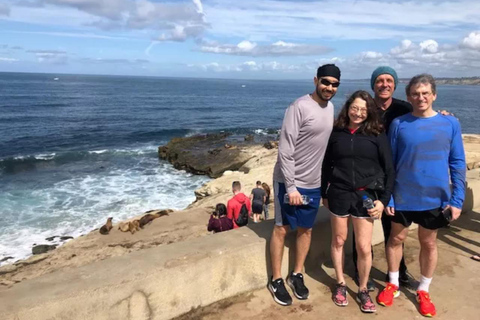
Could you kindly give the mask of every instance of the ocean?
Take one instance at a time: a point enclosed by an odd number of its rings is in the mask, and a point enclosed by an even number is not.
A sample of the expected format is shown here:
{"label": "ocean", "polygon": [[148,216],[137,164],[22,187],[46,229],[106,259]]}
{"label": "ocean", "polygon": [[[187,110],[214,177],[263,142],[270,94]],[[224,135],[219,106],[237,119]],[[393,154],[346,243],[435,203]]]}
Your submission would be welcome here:
{"label": "ocean", "polygon": [[[281,81],[167,78],[6,73],[0,73],[0,259],[11,256],[9,263],[30,256],[32,245],[50,243],[44,239],[50,236],[78,236],[102,225],[109,216],[117,222],[148,210],[165,208],[182,209],[195,200],[194,190],[211,179],[174,169],[169,163],[158,159],[157,148],[173,138],[211,132],[229,131],[237,134],[274,135],[280,127],[286,107],[297,98],[313,90],[313,79]],[[480,115],[476,109],[480,96],[479,86],[438,86],[437,109],[448,109],[460,119],[464,133],[479,133]],[[333,100],[338,112],[348,95],[358,89],[370,90],[368,81],[352,81],[344,80]],[[404,84],[400,84],[395,96],[404,100]]]}

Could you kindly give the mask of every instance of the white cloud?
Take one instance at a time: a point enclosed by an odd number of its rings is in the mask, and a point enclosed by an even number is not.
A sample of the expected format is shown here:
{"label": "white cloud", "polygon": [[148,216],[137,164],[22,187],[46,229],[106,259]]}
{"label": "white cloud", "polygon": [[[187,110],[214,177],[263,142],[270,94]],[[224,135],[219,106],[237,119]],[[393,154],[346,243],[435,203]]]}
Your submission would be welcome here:
{"label": "white cloud", "polygon": [[306,67],[302,66],[291,64],[280,63],[276,61],[260,62],[251,60],[240,63],[234,64],[223,64],[216,62],[209,63],[205,64],[190,64],[186,66],[193,68],[200,69],[205,71],[223,73],[231,72],[238,73],[243,73],[247,72],[251,73],[255,73],[264,72],[262,73],[279,72],[281,73],[286,72],[288,73],[293,72],[300,71]]}
{"label": "white cloud", "polygon": [[161,36],[156,39],[159,41],[175,41],[180,42],[184,41],[188,38],[194,38],[199,36],[204,31],[204,27],[202,26],[195,25],[191,26],[186,26],[176,25],[171,31],[167,33],[163,33]]}
{"label": "white cloud", "polygon": [[111,64],[132,65],[141,65],[150,63],[150,61],[149,60],[141,59],[132,59],[134,60],[119,58],[82,58],[78,60],[83,63],[92,64]]}
{"label": "white cloud", "polygon": [[8,16],[10,13],[10,8],[7,4],[1,3],[0,4],[0,16],[5,15],[3,16]]}
{"label": "white cloud", "polygon": [[73,32],[54,32],[34,31],[9,31],[10,33],[27,34],[32,34],[62,37],[82,38],[95,39],[118,40],[133,40],[133,39],[125,37],[115,36],[99,35],[101,34],[82,32],[83,33],[77,32],[79,33]]}
{"label": "white cloud", "polygon": [[480,50],[480,31],[475,31],[473,32],[472,32],[466,37],[462,40],[462,45],[467,48],[478,50]]}
{"label": "white cloud", "polygon": [[454,39],[458,34],[458,29],[464,27],[466,22],[480,21],[480,2],[463,0],[438,2],[361,0],[336,1],[332,0],[314,2],[308,1],[270,1],[248,0],[236,1],[212,0],[204,3],[204,10],[212,27],[210,33],[219,36],[234,36],[240,38],[259,39],[271,41],[282,37],[288,41],[292,40],[284,35],[304,40],[309,39],[393,39],[409,38],[418,41],[425,38],[444,39]]}
{"label": "white cloud", "polygon": [[368,52],[362,52],[361,55],[362,59],[367,60],[377,60],[382,58],[383,56],[383,54],[378,52],[370,51],[366,51]]}
{"label": "white cloud", "polygon": [[38,62],[43,63],[58,65],[60,65],[67,64],[68,60],[68,55],[66,51],[58,50],[28,50],[27,53],[33,53],[36,57]]}
{"label": "white cloud", "polygon": [[38,2],[41,4],[48,4],[52,5],[72,7],[81,11],[83,11],[93,15],[103,17],[114,20],[118,20],[122,19],[122,13],[130,9],[132,4],[126,0],[39,0]]}
{"label": "white cloud", "polygon": [[14,58],[0,57],[0,62],[15,62],[20,60]]}
{"label": "white cloud", "polygon": [[[229,72],[234,73],[242,72],[251,74],[270,73],[285,77],[292,73],[295,77],[312,74],[318,66],[327,63],[335,63],[342,69],[342,77],[349,79],[369,78],[372,71],[380,65],[388,65],[396,69],[400,76],[406,78],[424,72],[432,73],[435,77],[446,76],[478,76],[480,69],[480,50],[474,50],[476,42],[471,41],[475,39],[476,33],[471,33],[456,45],[448,44],[442,44],[433,39],[429,39],[417,42],[409,39],[402,40],[398,45],[384,52],[374,51],[365,51],[345,57],[327,57],[319,59],[301,62],[283,63],[275,61],[263,62],[251,60],[236,64],[224,64],[220,63],[200,65],[189,65],[192,67],[214,72],[225,73]],[[244,42],[243,48],[254,50],[258,47]],[[470,40],[467,47],[465,38]]]}
{"label": "white cloud", "polygon": [[[158,2],[151,0],[36,0],[36,2],[17,3],[11,20],[32,23],[79,26],[91,26],[105,30],[129,30],[147,30],[157,34],[150,37],[161,40],[183,41],[190,37],[194,38],[203,33],[208,26],[201,1],[199,0],[177,2],[173,1],[167,2]],[[161,32],[160,37],[157,35]]]}
{"label": "white cloud", "polygon": [[420,44],[419,44],[422,51],[423,52],[432,54],[437,53],[438,49],[438,43],[434,40],[430,40],[432,39],[421,42]]}
{"label": "white cloud", "polygon": [[260,57],[263,56],[297,56],[320,55],[333,51],[333,49],[323,46],[318,45],[302,44],[290,43],[282,41],[278,41],[274,43],[262,45],[245,40],[236,45],[228,44],[220,44],[213,42],[205,42],[200,46],[199,50],[203,52],[222,54],[248,56]]}
{"label": "white cloud", "polygon": [[412,51],[415,50],[415,46],[411,40],[406,39],[401,41],[400,45],[391,49],[390,52],[393,55],[402,55],[407,54]]}

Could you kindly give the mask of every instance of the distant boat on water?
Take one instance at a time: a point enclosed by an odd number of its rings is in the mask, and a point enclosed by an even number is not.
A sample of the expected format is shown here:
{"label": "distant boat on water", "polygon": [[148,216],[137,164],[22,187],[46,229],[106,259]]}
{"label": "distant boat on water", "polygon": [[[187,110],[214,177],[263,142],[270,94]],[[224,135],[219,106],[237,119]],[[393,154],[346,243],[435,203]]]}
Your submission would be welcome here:
{"label": "distant boat on water", "polygon": [[240,86],[243,88],[247,86],[244,84]]}
{"label": "distant boat on water", "polygon": [[57,77],[56,77],[52,80],[57,81],[60,79]]}

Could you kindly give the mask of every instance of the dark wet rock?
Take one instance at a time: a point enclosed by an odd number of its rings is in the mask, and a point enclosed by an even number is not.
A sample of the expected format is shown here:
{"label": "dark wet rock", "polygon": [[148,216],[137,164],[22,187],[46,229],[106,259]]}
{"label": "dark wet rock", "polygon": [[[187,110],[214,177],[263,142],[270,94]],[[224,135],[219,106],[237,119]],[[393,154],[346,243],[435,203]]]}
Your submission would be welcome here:
{"label": "dark wet rock", "polygon": [[45,253],[49,251],[53,250],[58,246],[56,245],[37,245],[32,248],[32,254],[35,255]]}
{"label": "dark wet rock", "polygon": [[271,149],[278,148],[278,141],[272,141],[274,140],[270,141],[269,141],[264,144],[264,146],[265,148],[270,150]]}
{"label": "dark wet rock", "polygon": [[72,236],[53,236],[45,238],[46,241],[53,241],[56,239],[54,238],[59,238],[60,241],[65,241],[70,239],[74,239],[73,238]]}
{"label": "dark wet rock", "polygon": [[254,141],[254,135],[250,134],[249,134],[245,136],[244,139],[246,141]]}
{"label": "dark wet rock", "polygon": [[167,145],[159,147],[158,153],[160,158],[169,161],[176,169],[185,170],[194,174],[207,175],[213,178],[220,177],[224,171],[229,170],[236,171],[252,157],[247,152],[243,152],[241,147],[247,145],[252,145],[255,143],[242,141],[236,143],[236,146],[227,148],[226,146],[232,146],[232,141],[228,139],[229,133],[221,133],[219,134],[211,134],[172,139]]}
{"label": "dark wet rock", "polygon": [[2,262],[4,262],[8,260],[13,259],[13,257],[11,256],[7,256],[9,257],[4,257],[4,258],[0,260],[0,264]]}

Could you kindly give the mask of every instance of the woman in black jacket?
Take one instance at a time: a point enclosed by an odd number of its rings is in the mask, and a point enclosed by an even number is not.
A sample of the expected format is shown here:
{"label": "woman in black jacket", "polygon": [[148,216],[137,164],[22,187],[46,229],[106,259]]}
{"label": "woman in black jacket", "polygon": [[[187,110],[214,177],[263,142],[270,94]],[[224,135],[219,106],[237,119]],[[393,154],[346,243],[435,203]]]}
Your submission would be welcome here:
{"label": "woman in black jacket", "polygon": [[[367,290],[367,283],[372,263],[371,246],[374,219],[379,219],[390,198],[393,187],[395,175],[389,143],[378,117],[374,100],[366,91],[359,90],[352,94],[343,107],[335,123],[326,152],[322,169],[322,193],[323,203],[331,212],[332,239],[331,248],[331,254],[337,278],[337,285],[333,295],[333,301],[340,306],[344,306],[348,304],[343,268],[343,248],[348,232],[348,217],[351,216],[354,230],[358,257],[359,285],[357,299],[360,303],[362,312],[375,312],[376,308]],[[374,207],[370,209],[364,207],[365,198],[373,200]]]}

